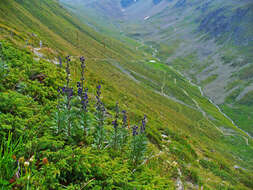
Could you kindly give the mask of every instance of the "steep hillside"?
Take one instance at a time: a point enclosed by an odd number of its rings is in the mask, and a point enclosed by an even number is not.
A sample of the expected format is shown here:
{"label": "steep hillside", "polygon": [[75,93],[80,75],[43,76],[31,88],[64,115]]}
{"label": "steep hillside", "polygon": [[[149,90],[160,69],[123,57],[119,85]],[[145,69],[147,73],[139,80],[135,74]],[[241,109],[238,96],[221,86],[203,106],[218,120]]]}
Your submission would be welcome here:
{"label": "steep hillside", "polygon": [[[13,29],[13,35],[16,32],[21,35],[23,39],[31,43],[32,37],[37,36],[44,42],[44,44],[63,52],[67,50],[74,55],[80,54],[80,51],[85,52],[87,56],[94,57],[104,57],[104,53],[101,54],[102,51],[113,56],[119,52],[124,52],[130,56],[136,56],[136,53],[121,43],[115,42],[113,39],[100,35],[90,28],[84,25],[78,20],[72,16],[62,7],[54,1],[48,0],[42,2],[38,1],[1,1],[1,19],[0,17],[2,28],[9,28]],[[37,46],[40,44],[37,40]]]}
{"label": "steep hillside", "polygon": [[[104,8],[103,12],[97,11],[96,7],[88,7],[80,3],[76,8],[73,4],[72,8],[79,16],[86,15],[93,11],[99,13],[96,15],[106,15],[109,20],[114,23],[115,30],[119,29],[129,36],[144,42],[158,50],[158,57],[168,64],[181,71],[195,83],[203,87],[204,93],[223,109],[240,127],[247,131],[252,135],[253,134],[252,121],[253,107],[249,100],[252,98],[252,76],[249,74],[252,67],[253,57],[252,58],[253,36],[253,5],[251,1],[245,0],[240,2],[232,0],[224,2],[218,1],[198,1],[176,0],[166,1],[138,0],[140,1],[117,1],[122,3],[117,7],[112,7],[113,11],[106,8],[106,2],[94,1],[93,2]],[[71,6],[74,1],[61,0]],[[116,17],[110,14],[112,12],[117,13]],[[86,13],[81,10],[90,10]],[[90,18],[95,17],[90,14]],[[152,49],[147,50],[152,52]]]}
{"label": "steep hillside", "polygon": [[[0,151],[3,156],[0,159],[0,187],[7,189],[11,184],[17,188],[70,189],[173,189],[182,187],[196,189],[202,187],[206,189],[252,189],[253,141],[247,134],[238,128],[210,101],[204,96],[199,89],[171,67],[153,57],[150,47],[125,37],[120,41],[101,34],[84,24],[53,0],[38,1],[32,0],[22,1],[6,0],[0,2],[0,38],[1,42],[0,55],[0,138],[1,146]],[[80,81],[82,68],[79,59],[80,54],[85,56],[85,85],[88,89],[87,96],[78,97],[76,82]],[[125,134],[128,140],[122,145],[118,144],[117,127],[122,125],[129,128]],[[127,120],[120,120],[118,109],[127,111]],[[74,88],[74,94],[65,91],[57,92],[62,86]],[[140,135],[136,135],[136,125],[142,128]],[[70,55],[70,61],[64,59],[65,55]],[[146,147],[146,135],[149,141]],[[120,108],[115,107],[117,101]],[[86,104],[88,95],[89,105]],[[142,133],[145,126],[146,132]],[[83,121],[81,115],[85,116]],[[84,101],[79,100],[85,97]]]}

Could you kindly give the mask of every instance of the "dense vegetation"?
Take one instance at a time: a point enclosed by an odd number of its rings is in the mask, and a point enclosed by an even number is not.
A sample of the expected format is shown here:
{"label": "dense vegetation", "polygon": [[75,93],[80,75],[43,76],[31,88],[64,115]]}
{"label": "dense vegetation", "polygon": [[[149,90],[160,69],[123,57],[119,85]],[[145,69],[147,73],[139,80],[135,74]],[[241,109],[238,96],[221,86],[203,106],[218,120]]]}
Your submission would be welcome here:
{"label": "dense vegetation", "polygon": [[[84,87],[84,70],[85,66],[84,59],[81,58],[82,75],[81,82],[78,82],[77,93],[70,85],[70,59],[67,57],[66,72],[59,66],[54,66],[49,63],[42,61],[37,62],[33,60],[29,52],[17,50],[8,44],[4,43],[0,45],[2,50],[1,59],[1,93],[0,97],[1,103],[0,107],[1,113],[0,117],[1,135],[1,154],[0,165],[1,171],[0,175],[2,188],[12,187],[23,188],[62,189],[67,186],[71,189],[90,188],[102,189],[103,188],[110,189],[118,187],[129,188],[142,185],[140,176],[148,177],[156,174],[152,172],[145,173],[141,164],[145,156],[147,141],[145,136],[146,118],[142,119],[140,126],[134,125],[130,126],[126,111],[122,110],[122,123],[120,117],[119,108],[116,104],[114,117],[107,111],[101,99],[101,85],[97,86],[96,100],[89,100],[86,87]],[[158,179],[154,182],[149,182],[148,187],[155,185],[166,185],[166,182],[156,184]],[[65,88],[58,87],[66,81]],[[64,73],[66,73],[66,79],[64,79]],[[96,108],[90,105],[94,103]],[[39,73],[43,73],[43,78]]]}
{"label": "dense vegetation", "polygon": [[[130,40],[125,44],[110,38],[103,43],[104,37],[81,23],[53,1],[49,0],[40,3],[32,1],[21,3],[17,1],[5,1],[0,8],[9,13],[7,17],[1,12],[1,23],[0,37],[1,41],[0,84],[0,169],[1,189],[23,189],[174,189],[176,180],[181,180],[187,188],[196,188],[201,186],[205,189],[252,189],[252,140],[239,130],[227,119],[193,86],[175,71],[157,60],[150,62],[151,56],[140,50],[136,50],[138,43]],[[71,34],[60,31],[68,28],[79,32],[79,44]],[[36,50],[41,39],[45,43],[40,50]],[[56,22],[63,23],[59,29]],[[231,130],[234,135],[225,135]],[[31,23],[19,24],[24,20]],[[164,95],[159,94],[162,86]],[[86,60],[79,56],[85,54]],[[38,56],[38,52],[42,54],[42,58]],[[20,18],[18,10],[22,12]],[[72,55],[66,59],[66,55]]]}

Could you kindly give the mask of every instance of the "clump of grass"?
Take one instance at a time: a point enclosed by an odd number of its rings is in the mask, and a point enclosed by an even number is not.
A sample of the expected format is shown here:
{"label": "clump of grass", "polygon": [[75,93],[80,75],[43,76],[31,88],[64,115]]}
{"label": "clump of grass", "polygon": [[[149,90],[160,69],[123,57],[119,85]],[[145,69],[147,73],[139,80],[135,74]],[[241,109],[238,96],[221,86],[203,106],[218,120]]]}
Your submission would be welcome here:
{"label": "clump of grass", "polygon": [[22,148],[22,140],[21,136],[18,140],[14,141],[12,133],[9,133],[7,137],[2,138],[1,141],[0,146],[1,144],[0,151],[0,186],[5,187],[9,184],[9,180],[15,180],[15,179],[20,177],[16,155]]}

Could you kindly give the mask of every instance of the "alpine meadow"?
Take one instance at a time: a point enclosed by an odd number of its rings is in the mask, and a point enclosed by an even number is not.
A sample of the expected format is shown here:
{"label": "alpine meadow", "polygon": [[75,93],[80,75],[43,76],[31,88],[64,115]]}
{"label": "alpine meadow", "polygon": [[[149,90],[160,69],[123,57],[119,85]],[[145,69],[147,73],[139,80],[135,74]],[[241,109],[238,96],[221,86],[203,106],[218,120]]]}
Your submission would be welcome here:
{"label": "alpine meadow", "polygon": [[253,56],[253,4],[251,0],[98,0],[0,0],[0,190],[83,190],[87,189],[102,190],[167,190],[249,190],[253,189]]}

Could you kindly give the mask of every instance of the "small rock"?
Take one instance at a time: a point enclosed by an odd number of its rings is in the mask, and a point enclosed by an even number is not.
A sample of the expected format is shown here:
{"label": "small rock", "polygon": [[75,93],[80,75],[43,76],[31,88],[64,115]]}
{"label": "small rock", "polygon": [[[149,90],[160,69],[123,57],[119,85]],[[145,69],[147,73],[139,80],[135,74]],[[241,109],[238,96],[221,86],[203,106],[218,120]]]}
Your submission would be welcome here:
{"label": "small rock", "polygon": [[184,187],[182,182],[180,178],[178,176],[176,183],[176,190],[184,190]]}

